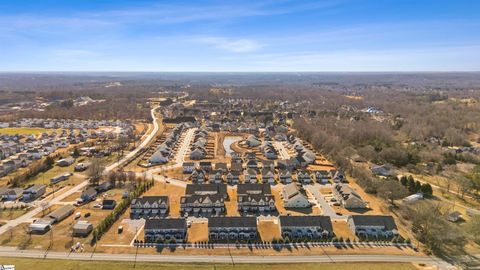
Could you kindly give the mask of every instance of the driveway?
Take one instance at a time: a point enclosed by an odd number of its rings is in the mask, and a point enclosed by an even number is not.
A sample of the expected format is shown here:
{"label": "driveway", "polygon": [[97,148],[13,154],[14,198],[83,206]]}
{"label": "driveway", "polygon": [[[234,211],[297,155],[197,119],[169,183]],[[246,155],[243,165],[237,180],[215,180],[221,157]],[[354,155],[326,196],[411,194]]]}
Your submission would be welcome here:
{"label": "driveway", "polygon": [[321,208],[324,214],[331,217],[331,219],[347,219],[347,216],[341,215],[337,215],[333,208],[331,207],[319,190],[320,185],[318,184],[314,184],[312,185],[305,185],[304,187],[315,197],[315,201],[320,208]]}

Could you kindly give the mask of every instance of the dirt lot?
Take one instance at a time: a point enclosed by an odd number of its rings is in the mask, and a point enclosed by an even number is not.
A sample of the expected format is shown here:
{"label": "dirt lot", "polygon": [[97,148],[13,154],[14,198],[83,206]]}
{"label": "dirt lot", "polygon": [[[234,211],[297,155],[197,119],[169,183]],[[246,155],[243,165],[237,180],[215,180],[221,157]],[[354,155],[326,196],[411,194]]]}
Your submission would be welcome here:
{"label": "dirt lot", "polygon": [[208,241],[208,223],[206,219],[199,219],[192,223],[190,228],[188,230],[187,241],[191,243],[200,242],[204,242]]}
{"label": "dirt lot", "polygon": [[228,185],[227,191],[229,196],[229,200],[227,201],[225,201],[225,205],[227,214],[227,216],[239,216],[237,204],[237,194],[236,189],[232,188],[229,186]]}
{"label": "dirt lot", "polygon": [[351,240],[356,239],[355,235],[354,234],[350,229],[348,226],[347,222],[342,220],[333,220],[332,224],[334,232],[337,237],[343,237],[344,239],[348,238]]}
{"label": "dirt lot", "polygon": [[262,219],[258,219],[258,223],[257,226],[258,230],[261,240],[266,241],[272,241],[273,239],[277,239],[281,238],[281,234],[280,227],[278,221],[278,219],[274,218],[266,218]]}

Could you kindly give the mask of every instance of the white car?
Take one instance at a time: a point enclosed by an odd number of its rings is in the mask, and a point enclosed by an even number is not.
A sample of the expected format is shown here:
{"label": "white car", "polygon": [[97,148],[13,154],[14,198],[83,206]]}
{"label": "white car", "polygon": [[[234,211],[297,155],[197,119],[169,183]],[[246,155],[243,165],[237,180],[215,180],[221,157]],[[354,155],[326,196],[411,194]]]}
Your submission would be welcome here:
{"label": "white car", "polygon": [[102,204],[96,204],[92,207],[95,208],[102,208]]}

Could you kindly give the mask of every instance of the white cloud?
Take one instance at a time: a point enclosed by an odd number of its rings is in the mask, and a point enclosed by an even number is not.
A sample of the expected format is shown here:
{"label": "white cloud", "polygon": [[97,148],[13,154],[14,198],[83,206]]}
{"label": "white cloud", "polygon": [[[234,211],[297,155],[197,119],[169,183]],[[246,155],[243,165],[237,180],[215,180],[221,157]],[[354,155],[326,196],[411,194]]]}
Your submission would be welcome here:
{"label": "white cloud", "polygon": [[242,53],[256,51],[264,46],[260,43],[254,40],[248,39],[234,39],[219,37],[203,37],[201,38],[195,39],[195,41],[206,44],[228,51],[238,53]]}

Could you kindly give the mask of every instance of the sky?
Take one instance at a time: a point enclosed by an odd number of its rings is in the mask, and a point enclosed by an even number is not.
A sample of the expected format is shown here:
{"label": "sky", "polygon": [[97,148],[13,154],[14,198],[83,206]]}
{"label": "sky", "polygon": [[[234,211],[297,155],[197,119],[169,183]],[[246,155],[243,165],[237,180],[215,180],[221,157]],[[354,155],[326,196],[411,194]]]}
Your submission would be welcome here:
{"label": "sky", "polygon": [[310,0],[200,1],[88,0],[0,0],[0,71],[8,72],[49,71],[153,71],[242,72],[249,71],[290,72],[311,71],[325,72],[414,71],[480,71],[480,1],[472,0]]}

